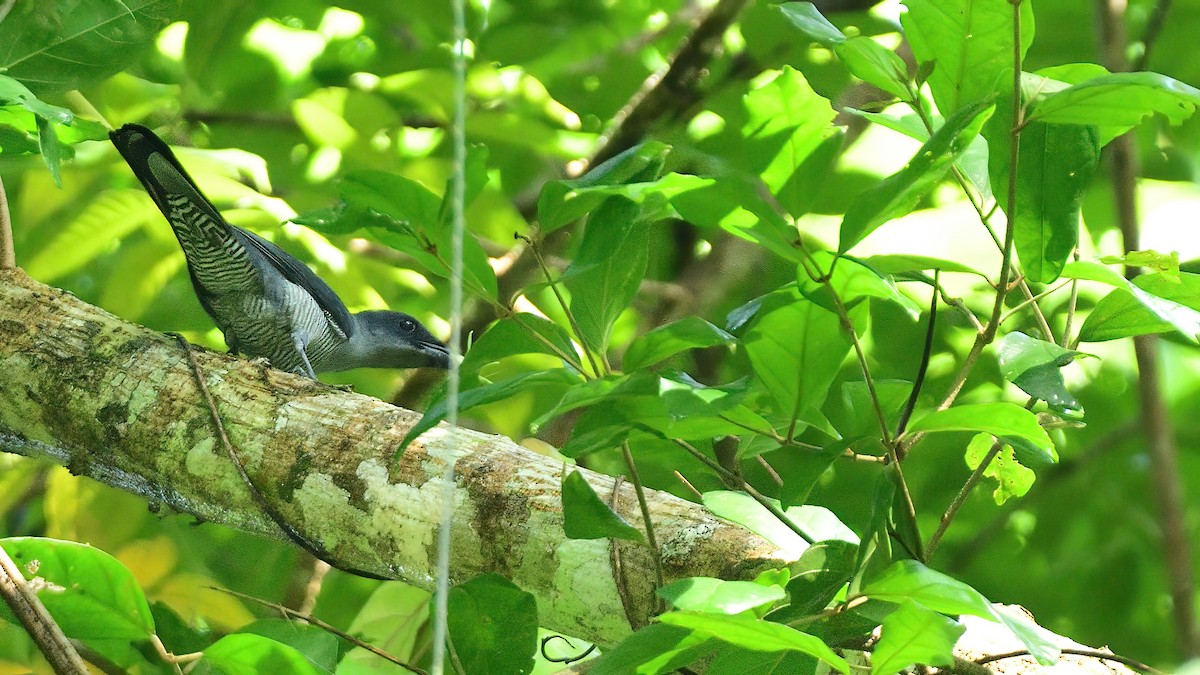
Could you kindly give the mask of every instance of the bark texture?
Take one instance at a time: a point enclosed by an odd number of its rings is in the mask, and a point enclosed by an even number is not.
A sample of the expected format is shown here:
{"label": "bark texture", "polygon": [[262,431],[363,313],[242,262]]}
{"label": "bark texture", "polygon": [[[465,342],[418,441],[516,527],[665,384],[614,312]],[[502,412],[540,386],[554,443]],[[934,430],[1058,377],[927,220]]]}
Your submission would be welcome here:
{"label": "bark texture", "polygon": [[[646,547],[621,543],[619,580],[607,540],[569,540],[563,535],[560,493],[561,463],[522,448],[508,439],[458,428],[454,437],[445,425],[426,433],[394,463],[391,455],[420,415],[369,397],[345,392],[251,362],[200,349],[196,355],[235,449],[257,486],[281,517],[343,565],[431,589],[435,573],[435,548],[443,466],[455,462],[456,486],[451,577],[455,583],[485,572],[500,572],[537,597],[542,626],[601,643],[617,641],[649,617],[653,566]],[[282,538],[278,527],[257,507],[218,440],[185,353],[174,339],[121,320],[66,293],[31,280],[19,271],[0,272],[0,450],[54,459],[71,470],[211,522]],[[701,575],[742,580],[787,562],[778,548],[741,528],[711,516],[694,503],[652,490],[649,497],[668,580]],[[640,523],[632,487],[624,484],[616,508],[630,523]],[[608,499],[615,483],[610,477],[583,472],[600,496]]]}

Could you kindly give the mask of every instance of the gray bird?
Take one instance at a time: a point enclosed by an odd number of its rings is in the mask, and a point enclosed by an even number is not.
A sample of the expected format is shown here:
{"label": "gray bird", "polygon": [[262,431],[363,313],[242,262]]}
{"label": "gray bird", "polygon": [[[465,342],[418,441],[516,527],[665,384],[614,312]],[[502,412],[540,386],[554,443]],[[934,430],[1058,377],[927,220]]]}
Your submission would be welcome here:
{"label": "gray bird", "polygon": [[412,316],[396,311],[368,311],[351,314],[333,290],[305,265],[269,241],[226,222],[181,166],[167,145],[150,130],[130,123],[110,133],[111,140],[169,222],[185,254],[191,280],[201,305],[222,331],[232,353],[267,358],[274,367],[315,378],[317,373],[365,367],[394,368],[449,368],[449,350]]}

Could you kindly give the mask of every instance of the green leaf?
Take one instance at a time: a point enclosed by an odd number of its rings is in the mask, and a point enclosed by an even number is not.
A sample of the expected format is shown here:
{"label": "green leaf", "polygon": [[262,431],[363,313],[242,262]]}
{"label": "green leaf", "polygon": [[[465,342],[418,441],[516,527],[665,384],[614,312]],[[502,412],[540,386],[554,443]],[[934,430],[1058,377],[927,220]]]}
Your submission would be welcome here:
{"label": "green leaf", "polygon": [[42,4],[28,10],[12,12],[0,24],[0,70],[23,82],[36,92],[58,92],[82,88],[91,83],[97,82],[127,66],[144,50],[152,47],[157,34],[178,12],[179,0],[124,0],[120,2],[105,0],[76,0],[68,3]]}
{"label": "green leaf", "polygon": [[[1140,292],[1138,296],[1120,287],[1101,299],[1086,320],[1080,332],[1080,341],[1093,342],[1115,339],[1144,334],[1169,332],[1176,326],[1162,318],[1162,311],[1171,306],[1179,306],[1169,315],[1183,321],[1187,315],[1180,307],[1200,311],[1200,275],[1189,273],[1157,273],[1139,275],[1131,283]],[[1143,302],[1148,297],[1152,306],[1158,307],[1160,311],[1153,311]],[[1186,327],[1191,322],[1182,322]]]}
{"label": "green leaf", "polygon": [[811,615],[824,610],[853,575],[858,546],[852,543],[840,540],[826,540],[817,543],[806,549],[797,562],[791,565],[793,577],[787,585],[787,590],[791,600],[789,610],[797,616]]}
{"label": "green leaf", "polygon": [[813,198],[813,185],[803,170],[806,161],[820,149],[830,136],[829,127],[836,114],[828,100],[815,92],[801,73],[786,65],[776,77],[766,84],[751,91],[743,98],[748,117],[742,129],[744,152],[738,161],[763,181],[780,206],[794,217],[801,215],[809,208]]}
{"label": "green leaf", "polygon": [[1031,337],[1015,331],[1005,335],[996,345],[1000,370],[1003,377],[1030,395],[1046,401],[1055,410],[1070,414],[1079,414],[1083,408],[1074,395],[1067,390],[1060,369],[1072,362],[1079,352],[1061,347],[1053,343]]}
{"label": "green leaf", "polygon": [[551,181],[544,185],[538,200],[538,223],[542,233],[547,234],[581,217],[594,209],[609,196],[620,195],[637,202],[647,195],[659,192],[653,188],[657,185],[677,185],[681,187],[696,187],[703,184],[704,179],[674,174],[663,183],[647,183],[658,178],[670,147],[657,141],[651,141],[634,146],[593,168],[578,179]]}
{"label": "green leaf", "polygon": [[460,370],[465,377],[476,374],[485,366],[506,357],[521,354],[544,354],[561,358],[565,355],[578,361],[580,357],[567,332],[560,326],[544,318],[528,313],[518,313],[495,322],[473,343],[465,355]]}
{"label": "green leaf", "polygon": [[[702,502],[706,508],[718,516],[739,524],[767,539],[792,556],[799,557],[809,544],[766,508],[749,495],[739,492],[717,490],[703,493]],[[787,518],[814,541],[835,539],[857,543],[857,536],[827,509],[817,506],[803,505],[790,508],[783,512]],[[775,500],[767,500],[778,508],[779,503]]]}
{"label": "green leaf", "polygon": [[247,633],[240,633],[225,636],[202,651],[204,655],[202,662],[224,675],[256,675],[260,673],[294,673],[298,675],[312,674],[316,675],[322,672],[303,654],[294,648],[263,636]]}
{"label": "green leaf", "polygon": [[1023,407],[1006,402],[961,405],[928,414],[909,425],[907,433],[953,431],[980,431],[1003,437],[1013,437],[1027,440],[1044,455],[1047,461],[1054,461],[1054,450],[1052,441],[1039,423],[1036,415]]}
{"label": "green leaf", "polygon": [[1179,124],[1194,114],[1196,107],[1200,102],[1200,90],[1159,73],[1147,72],[1127,72],[1102,75],[1052,93],[1034,102],[1026,119],[1046,123],[1080,125],[1096,125],[1130,127],[1137,125],[1146,117],[1156,113],[1164,115],[1171,124]]}
{"label": "green leaf", "polygon": [[709,186],[676,195],[670,202],[680,217],[700,227],[718,227],[740,238],[759,244],[784,259],[797,264],[802,260],[796,230],[759,194],[760,188],[750,181],[735,177],[714,178]]}
{"label": "green leaf", "polygon": [[1180,264],[1178,251],[1165,254],[1152,250],[1144,250],[1140,251],[1130,251],[1120,256],[1102,256],[1098,261],[1107,265],[1116,264],[1134,267],[1144,267],[1149,268],[1148,272],[1161,273],[1178,280],[1180,273]]}
{"label": "green leaf", "polygon": [[812,489],[824,473],[850,446],[852,439],[845,439],[828,444],[819,450],[793,450],[788,457],[788,466],[782,475],[784,480],[779,492],[779,500],[784,508],[805,503]]}
{"label": "green leaf", "polygon": [[[138,641],[148,639],[154,632],[153,619],[145,597],[130,571],[114,558],[100,550],[84,544],[34,537],[3,538],[0,543],[35,589],[39,598],[67,636],[95,646],[103,652],[95,642],[107,640]],[[11,623],[18,623],[5,604],[0,604],[0,616]]]}
{"label": "green leaf", "polygon": [[[1034,472],[1019,462],[1012,446],[1005,444],[1000,451],[992,460],[984,472],[984,476],[996,480],[997,486],[993,492],[993,497],[997,505],[1002,505],[1011,498],[1024,496],[1037,478]],[[964,458],[969,469],[975,470],[990,450],[995,441],[990,434],[977,434],[968,445]]]}
{"label": "green leaf", "polygon": [[772,294],[764,300],[752,326],[742,337],[742,345],[753,367],[755,376],[771,395],[780,414],[788,416],[796,416],[811,408],[819,408],[827,396],[829,389],[852,345],[841,327],[837,315],[800,296],[797,289],[789,288]]}
{"label": "green leaf", "polygon": [[[75,119],[73,112],[66,108],[46,103],[37,98],[35,94],[19,81],[7,75],[0,74],[0,105],[14,104],[26,110],[42,120],[55,122],[66,125],[72,124]],[[0,34],[3,34],[3,27],[0,25]]]}
{"label": "green leaf", "polygon": [[332,673],[336,670],[339,657],[339,642],[336,636],[316,626],[282,619],[263,619],[241,629],[239,633],[255,634],[275,641],[293,648],[305,656],[315,668],[326,673]]}
{"label": "green leaf", "polygon": [[[557,389],[566,387],[579,381],[579,375],[571,370],[561,368],[526,373],[495,383],[489,383],[459,392],[458,409],[460,413],[468,411],[473,408],[509,398],[517,393],[545,388]],[[414,440],[444,419],[448,411],[447,399],[443,396],[428,407],[420,420],[406,435],[397,451],[397,457]]]}
{"label": "green leaf", "polygon": [[693,316],[676,321],[648,332],[635,338],[625,353],[622,365],[627,372],[650,366],[685,350],[711,347],[731,343],[735,340],[733,336],[701,318]]}
{"label": "green leaf", "polygon": [[1032,282],[1048,283],[1057,279],[1063,267],[1077,245],[1082,199],[1099,162],[1100,149],[1098,132],[1095,127],[1055,125],[1034,122],[1026,125],[1020,136],[1015,214],[1010,214],[1013,223],[1016,248],[1023,270]]}
{"label": "green leaf", "polygon": [[[918,319],[923,308],[911,298],[899,291],[893,281],[853,257],[845,256],[839,259],[830,251],[819,251],[812,254],[812,259],[818,269],[833,269],[829,283],[847,307],[852,308],[860,301],[870,297],[890,302],[905,311],[912,320]],[[828,295],[829,287],[825,285],[815,286],[816,292],[811,292],[815,285],[806,283],[807,274],[802,267],[797,269],[801,290],[808,298],[820,303],[826,309],[836,312],[836,305]]]}
{"label": "green leaf", "polygon": [[[465,182],[463,199],[464,209],[472,203],[484,189],[489,179],[487,171],[488,148],[482,145],[474,144],[468,147],[464,169]],[[454,181],[452,177],[447,182],[442,198],[439,211],[439,222],[442,229],[449,230],[453,225],[453,187]]]}
{"label": "green leaf", "polygon": [[[1195,302],[1200,282],[1188,275],[1180,274],[1179,283],[1153,281],[1158,275],[1143,275],[1151,278],[1139,283],[1132,283],[1120,274],[1098,263],[1087,261],[1077,261],[1068,264],[1063,271],[1064,277],[1096,281],[1114,286],[1129,293],[1144,308],[1158,320],[1173,327],[1192,343],[1200,343],[1200,311],[1188,304],[1163,297],[1156,293],[1145,290],[1141,286],[1152,284],[1155,291],[1166,293],[1173,291],[1179,294],[1179,299]],[[1158,324],[1148,324],[1144,316],[1129,316],[1127,312],[1115,311],[1125,307],[1109,307],[1102,316],[1094,321],[1090,317],[1081,330],[1081,340],[1084,334],[1092,341],[1142,333],[1128,331],[1163,332],[1151,329]]]}
{"label": "green leaf", "polygon": [[849,72],[865,82],[893,95],[902,100],[910,100],[913,94],[907,82],[907,67],[902,59],[894,52],[867,36],[856,36],[834,46],[833,50]]}
{"label": "green leaf", "polygon": [[848,37],[825,19],[811,2],[791,2],[776,6],[796,28],[812,39],[831,49],[838,57],[849,72],[865,82],[905,100],[911,98],[911,92],[907,84],[907,69],[902,59],[892,51],[866,36]]}
{"label": "green leaf", "polygon": [[953,649],[957,641],[965,631],[965,627],[957,622],[911,601],[905,601],[894,611],[883,619],[880,639],[872,652],[871,675],[885,675],[904,671],[912,665],[946,666],[954,663]]}
{"label": "green leaf", "polygon": [[871,598],[900,604],[906,601],[914,601],[934,611],[953,615],[966,614],[993,619],[991,606],[987,599],[972,587],[913,560],[902,560],[889,567],[880,577],[861,589],[860,593]]}
{"label": "green leaf", "polygon": [[637,541],[645,541],[644,536],[641,531],[632,526],[602,501],[580,471],[574,470],[565,476],[562,482],[563,528],[567,537],[571,539],[592,539],[607,538]]}
{"label": "green leaf", "polygon": [[815,675],[829,673],[828,669],[820,665],[819,661],[811,656],[794,651],[764,652],[750,650],[723,644],[721,649],[715,654],[704,671],[706,675],[745,675],[750,672],[756,675]]}
{"label": "green leaf", "polygon": [[659,589],[658,594],[671,603],[674,609],[715,614],[739,614],[743,612],[772,605],[785,597],[785,590],[778,586],[765,586],[749,581],[728,581],[705,577],[691,577],[673,582]]}
{"label": "green leaf", "polygon": [[669,673],[713,652],[719,644],[705,635],[683,628],[658,623],[654,623],[639,630],[626,638],[613,649],[604,651],[599,657],[589,663],[589,675],[627,675],[631,673]]}
{"label": "green leaf", "polygon": [[847,38],[839,29],[828,21],[811,2],[789,2],[776,6],[795,27],[815,41],[826,46],[832,46],[844,42]]}
{"label": "green leaf", "polygon": [[986,275],[968,266],[952,261],[917,255],[886,254],[872,256],[862,260],[864,264],[881,274],[893,275],[928,270],[940,270],[944,272],[957,272],[977,275],[982,277]]}
{"label": "green leaf", "polygon": [[554,408],[537,419],[534,425],[540,425],[552,418],[583,406],[603,403],[606,423],[601,427],[612,425],[656,431],[668,438],[696,439],[742,433],[748,430],[769,433],[770,423],[741,403],[745,392],[737,387],[707,387],[680,373],[667,373],[663,375],[642,371],[626,376],[594,380],[572,387]]}
{"label": "green leaf", "polygon": [[36,117],[36,123],[37,127],[40,153],[57,187],[62,188],[61,172],[60,167],[65,154],[70,152],[59,142],[54,123],[42,117]]}
{"label": "green leaf", "polygon": [[[365,212],[381,215],[366,222],[355,219],[361,225],[371,225],[369,231],[382,243],[414,256],[431,273],[448,278],[450,273],[451,230],[441,224],[441,198],[418,182],[396,174],[380,171],[357,171],[349,174],[339,183],[338,191],[349,211],[344,215],[352,217]],[[495,298],[497,293],[496,277],[480,244],[473,236],[465,236],[463,242],[464,283],[467,288],[486,298]]]}
{"label": "green leaf", "polygon": [[[498,574],[485,574],[451,588],[448,599],[448,630],[460,668],[467,673],[528,673],[533,669],[538,643],[537,605],[534,596]],[[436,608],[430,603],[431,612]]]}
{"label": "green leaf", "polygon": [[[1011,82],[1013,71],[1013,5],[1007,2],[980,2],[976,0],[904,0],[907,12],[901,15],[901,23],[917,64],[936,63],[927,81],[939,111],[946,116],[952,116],[965,107],[988,100],[997,92],[997,88]],[[1020,4],[1021,56],[1025,54],[1033,40],[1034,26],[1032,3]]]}
{"label": "green leaf", "polygon": [[688,628],[698,633],[754,651],[797,651],[814,656],[829,664],[840,672],[849,674],[849,665],[818,638],[786,626],[741,615],[730,616],[669,612],[658,617],[659,621],[665,624]]}
{"label": "green leaf", "polygon": [[578,252],[560,280],[570,294],[570,309],[583,335],[577,336],[594,352],[604,352],[607,348],[610,330],[618,315],[628,307],[639,287],[647,268],[649,253],[645,241],[648,223],[641,219],[639,207],[630,201],[613,196],[592,212],[585,228]]}
{"label": "green leaf", "polygon": [[1024,614],[1020,608],[992,605],[992,618],[1001,622],[1016,636],[1041,665],[1050,666],[1055,664],[1059,660],[1061,653],[1058,636],[1036,624]]}
{"label": "green leaf", "polygon": [[964,107],[947,120],[919,150],[904,168],[863,193],[848,208],[842,222],[839,237],[839,252],[844,253],[884,223],[908,213],[915,207],[921,198],[939,182],[953,163],[967,148],[991,114],[992,106],[985,101]]}

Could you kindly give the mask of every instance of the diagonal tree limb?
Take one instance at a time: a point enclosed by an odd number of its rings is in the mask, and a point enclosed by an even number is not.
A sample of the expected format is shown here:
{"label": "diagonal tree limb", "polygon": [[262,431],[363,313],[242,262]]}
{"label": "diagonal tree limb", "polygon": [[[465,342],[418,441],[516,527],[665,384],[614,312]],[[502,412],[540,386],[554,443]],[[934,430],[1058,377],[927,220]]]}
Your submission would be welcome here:
{"label": "diagonal tree limb", "polygon": [[[504,438],[459,429],[461,450],[450,451],[445,425],[424,435],[392,466],[391,455],[419,415],[365,396],[348,393],[284,373],[212,352],[195,352],[239,457],[280,515],[339,560],[358,569],[428,588],[433,584],[440,476],[446,462],[454,462],[457,479],[451,576],[455,583],[488,571],[504,574],[537,597],[542,626],[602,644],[613,644],[631,631],[609,562],[607,541],[568,540],[562,532],[560,462],[528,451]],[[71,470],[210,521],[282,539],[284,535],[255,502],[213,433],[209,410],[197,395],[188,358],[170,338],[118,319],[65,293],[15,272],[0,272],[0,450],[53,459]],[[749,580],[762,570],[787,564],[787,555],[763,539],[706,513],[699,505],[651,490],[647,497],[659,537],[667,581],[696,575]],[[648,619],[655,567],[645,546],[622,547],[622,565],[640,621]],[[639,523],[632,486],[619,487],[622,516]],[[612,492],[613,478],[583,471],[600,494]]]}
{"label": "diagonal tree limb", "polygon": [[88,670],[80,656],[41,602],[37,595],[28,585],[20,569],[4,549],[0,546],[0,594],[38,647],[55,672],[60,675],[87,674]]}

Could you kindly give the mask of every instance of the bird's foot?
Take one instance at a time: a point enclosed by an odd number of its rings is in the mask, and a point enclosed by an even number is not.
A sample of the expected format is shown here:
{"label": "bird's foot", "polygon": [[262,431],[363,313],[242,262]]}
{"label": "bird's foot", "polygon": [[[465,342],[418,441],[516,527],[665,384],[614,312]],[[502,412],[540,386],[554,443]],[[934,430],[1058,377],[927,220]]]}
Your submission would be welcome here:
{"label": "bird's foot", "polygon": [[349,393],[353,393],[354,389],[352,384],[332,384],[331,387],[338,390]]}

